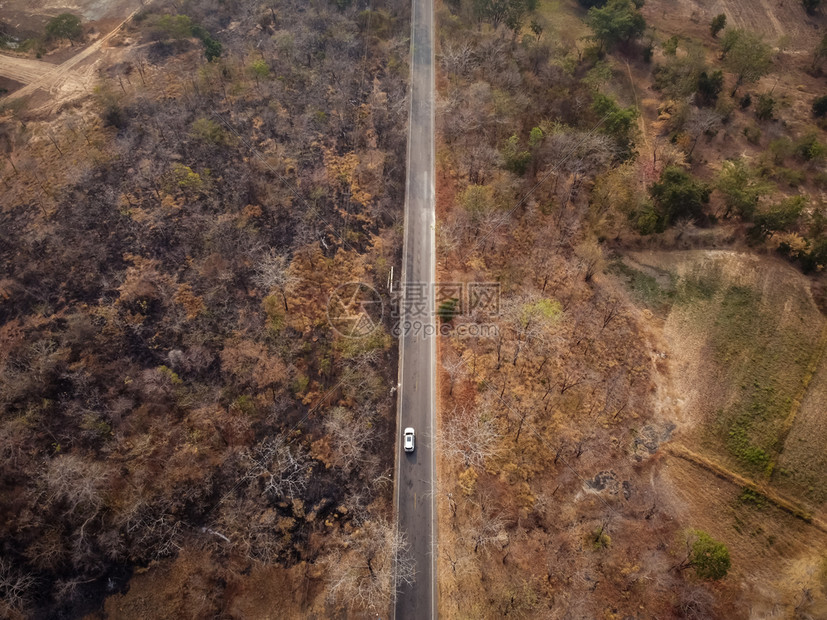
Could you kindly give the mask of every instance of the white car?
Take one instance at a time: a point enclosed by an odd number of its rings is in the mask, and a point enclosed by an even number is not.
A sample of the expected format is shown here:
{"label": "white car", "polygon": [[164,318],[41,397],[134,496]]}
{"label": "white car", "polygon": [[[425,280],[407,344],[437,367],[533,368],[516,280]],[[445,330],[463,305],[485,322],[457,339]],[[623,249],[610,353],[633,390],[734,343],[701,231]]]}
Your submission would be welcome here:
{"label": "white car", "polygon": [[415,448],[415,432],[413,428],[407,427],[404,431],[404,435],[403,444],[405,452],[413,452]]}

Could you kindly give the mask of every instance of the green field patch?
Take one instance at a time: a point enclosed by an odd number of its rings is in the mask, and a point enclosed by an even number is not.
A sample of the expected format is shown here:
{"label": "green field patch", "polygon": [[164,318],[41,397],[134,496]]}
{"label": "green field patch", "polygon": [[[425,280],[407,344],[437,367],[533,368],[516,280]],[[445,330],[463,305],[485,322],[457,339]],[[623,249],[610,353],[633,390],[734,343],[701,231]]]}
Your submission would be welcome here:
{"label": "green field patch", "polygon": [[726,450],[746,470],[756,475],[765,471],[780,446],[782,428],[800,385],[815,344],[806,326],[788,322],[782,324],[773,308],[763,309],[761,297],[756,290],[743,286],[730,286],[720,292],[709,334],[712,361],[716,366],[721,380],[737,388],[730,405],[718,411],[711,429],[714,443],[723,443]]}
{"label": "green field patch", "polygon": [[615,260],[609,264],[608,271],[623,281],[634,301],[653,310],[667,312],[676,299],[675,276],[665,271],[661,279],[643,271],[630,266],[621,260]]}

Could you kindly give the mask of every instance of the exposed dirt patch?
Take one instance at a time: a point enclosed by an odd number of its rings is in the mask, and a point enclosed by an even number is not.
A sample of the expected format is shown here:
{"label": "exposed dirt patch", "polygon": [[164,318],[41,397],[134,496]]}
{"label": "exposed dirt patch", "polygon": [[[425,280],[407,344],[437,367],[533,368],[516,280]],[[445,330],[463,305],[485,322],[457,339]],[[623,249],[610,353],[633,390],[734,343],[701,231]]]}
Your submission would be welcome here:
{"label": "exposed dirt patch", "polygon": [[[704,530],[727,545],[732,559],[730,575],[721,586],[743,601],[750,601],[750,607],[734,610],[729,617],[752,618],[787,617],[782,610],[790,611],[800,605],[812,618],[825,617],[827,606],[822,580],[823,551],[827,546],[827,536],[788,513],[743,493],[741,489],[726,482],[708,472],[680,459],[670,459],[657,473],[655,483],[662,493],[669,496],[682,521]],[[810,602],[802,593],[809,590]]]}
{"label": "exposed dirt patch", "polygon": [[715,15],[723,13],[727,16],[727,25],[753,31],[763,35],[772,42],[776,42],[784,36],[793,50],[812,51],[820,35],[819,28],[824,26],[825,18],[819,15],[808,16],[800,2],[791,0],[685,0],[679,3],[669,0],[648,0],[642,10],[647,20],[656,24],[665,31],[700,37],[710,38],[709,30],[710,22]]}
{"label": "exposed dirt patch", "polygon": [[4,96],[15,91],[23,86],[23,83],[4,77],[0,76],[0,96]]}
{"label": "exposed dirt patch", "polygon": [[[732,556],[731,576],[722,584],[733,600],[750,601],[750,608],[733,609],[730,617],[761,618],[799,607],[815,617],[823,617],[827,608],[822,572],[827,536],[787,507],[776,505],[760,492],[766,476],[761,466],[751,469],[732,453],[727,429],[720,426],[720,413],[737,407],[759,382],[765,392],[756,407],[784,393],[779,413],[790,412],[796,397],[802,401],[768,487],[817,516],[824,512],[825,454],[824,416],[827,406],[827,369],[822,359],[802,396],[802,379],[815,358],[825,320],[813,300],[808,279],[779,259],[740,252],[738,251],[635,252],[626,257],[621,273],[630,293],[654,333],[653,338],[663,349],[656,376],[660,419],[676,421],[675,441],[701,453],[737,475],[721,477],[700,464],[667,454],[663,468],[653,470],[652,483],[680,521],[706,531],[726,544]],[[722,330],[727,312],[724,291],[753,291],[743,298],[755,304],[755,314],[739,313],[735,323]],[[779,421],[768,415],[761,419],[760,432],[771,434]],[[651,434],[641,430],[637,439],[645,454]],[[765,338],[768,346],[752,351],[754,343]],[[763,320],[750,322],[747,317],[764,316]],[[770,327],[757,327],[764,319]],[[721,351],[728,356],[722,366]]]}
{"label": "exposed dirt patch", "polygon": [[49,19],[62,13],[70,13],[80,16],[83,22],[97,21],[106,18],[122,18],[141,5],[140,0],[7,0],[2,3],[3,19],[7,23],[22,36],[41,34]]}
{"label": "exposed dirt patch", "polygon": [[50,65],[43,62],[4,56],[0,59],[0,73],[13,77],[25,77],[28,83],[8,97],[7,101],[28,97],[28,111],[39,113],[53,113],[65,105],[87,95],[91,92],[98,78],[97,68],[103,59],[111,65],[117,64],[128,48],[124,47],[108,47],[115,42],[121,42],[120,31],[122,26],[130,20],[128,16],[125,20],[112,20],[104,22],[107,26],[107,33],[99,37],[92,43],[60,64],[49,69]]}

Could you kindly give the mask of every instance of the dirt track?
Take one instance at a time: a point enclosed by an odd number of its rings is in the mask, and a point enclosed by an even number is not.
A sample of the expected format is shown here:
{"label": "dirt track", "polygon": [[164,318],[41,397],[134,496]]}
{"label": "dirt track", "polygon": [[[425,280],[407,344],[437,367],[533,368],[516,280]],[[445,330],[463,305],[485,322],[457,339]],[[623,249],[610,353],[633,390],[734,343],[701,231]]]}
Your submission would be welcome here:
{"label": "dirt track", "polygon": [[779,495],[765,484],[759,483],[730,470],[709,458],[696,453],[682,445],[674,443],[666,445],[666,452],[671,456],[683,459],[709,471],[718,477],[731,483],[738,487],[750,489],[759,493],[779,508],[815,527],[823,532],[827,533],[827,524],[819,518],[812,515],[794,501]]}
{"label": "dirt track", "polygon": [[42,108],[55,109],[66,101],[91,92],[95,79],[94,62],[80,69],[82,63],[99,52],[105,45],[140,9],[135,9],[132,13],[107,34],[88,46],[77,54],[59,65],[53,65],[43,62],[0,55],[0,75],[25,83],[24,87],[12,93],[4,99],[8,102],[28,96],[40,89],[51,95],[50,102]]}

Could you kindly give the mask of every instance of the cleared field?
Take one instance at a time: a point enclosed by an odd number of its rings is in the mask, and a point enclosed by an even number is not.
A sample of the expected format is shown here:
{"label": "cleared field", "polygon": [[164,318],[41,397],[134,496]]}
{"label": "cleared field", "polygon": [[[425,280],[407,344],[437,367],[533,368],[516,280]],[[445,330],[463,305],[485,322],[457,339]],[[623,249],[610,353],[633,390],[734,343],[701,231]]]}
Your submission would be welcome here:
{"label": "cleared field", "polygon": [[789,494],[804,497],[816,508],[822,512],[827,512],[827,425],[824,420],[827,413],[827,366],[823,358],[807,390],[794,423],[787,438],[772,479],[772,483]]}
{"label": "cleared field", "polygon": [[[824,563],[823,551],[827,545],[827,535],[768,502],[759,494],[751,493],[718,477],[704,469],[678,458],[672,458],[660,471],[654,483],[659,489],[668,490],[671,502],[682,521],[703,529],[728,546],[732,560],[731,574],[721,586],[740,593],[739,599],[750,603],[732,609],[726,618],[827,618],[827,593],[823,587]],[[809,598],[801,594],[809,591]]]}
{"label": "cleared field", "polygon": [[107,18],[123,17],[141,5],[140,0],[6,0],[2,5],[2,20],[11,26],[13,30],[24,36],[28,34],[40,34],[48,19],[57,15],[68,12],[79,16],[85,22],[95,21]]}
{"label": "cleared field", "polygon": [[0,75],[20,83],[27,84],[43,78],[49,73],[57,68],[55,65],[45,62],[0,54]]}
{"label": "cleared field", "polygon": [[808,16],[799,1],[795,0],[780,1],[776,0],[682,0],[676,3],[672,0],[648,0],[645,5],[643,11],[648,21],[657,24],[659,28],[670,33],[689,34],[688,30],[699,30],[695,35],[702,33],[708,35],[710,21],[716,15],[722,13],[727,16],[728,25],[747,29],[764,35],[769,41],[776,42],[784,36],[790,49],[810,52],[814,47],[816,42],[821,35],[819,28],[824,26],[824,16]]}
{"label": "cleared field", "polygon": [[683,442],[759,482],[772,475],[771,482],[792,497],[804,501],[810,510],[823,511],[827,480],[824,450],[824,425],[827,376],[823,359],[816,365],[823,343],[825,320],[813,302],[807,280],[787,264],[774,259],[725,251],[664,253],[634,253],[611,268],[626,285],[635,301],[661,317],[671,370],[672,408]]}

